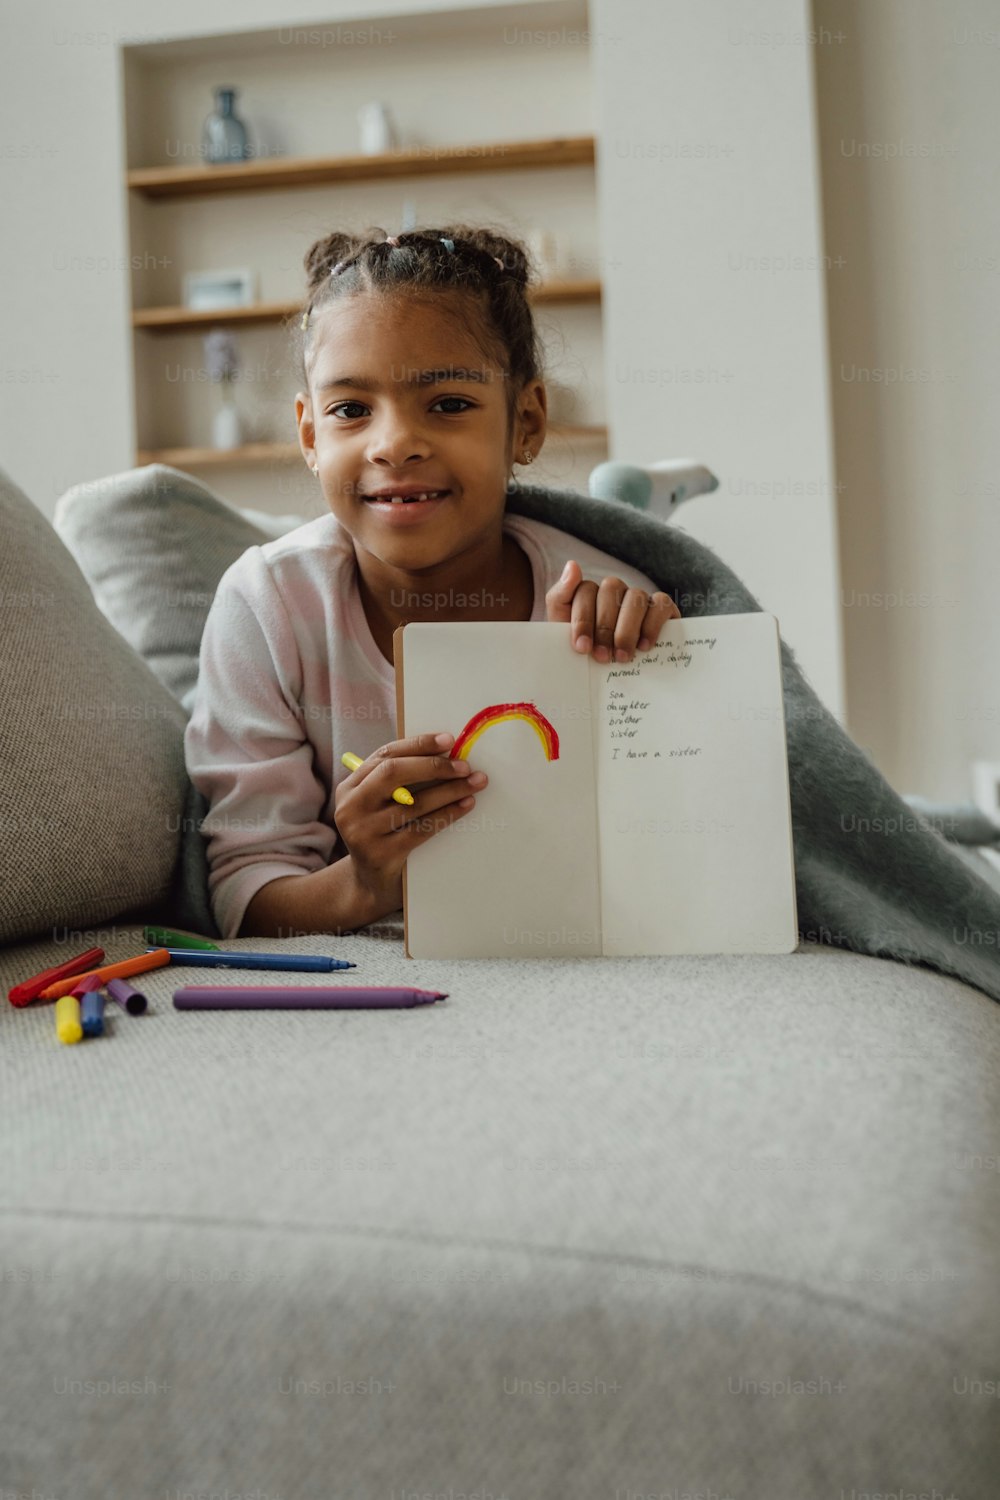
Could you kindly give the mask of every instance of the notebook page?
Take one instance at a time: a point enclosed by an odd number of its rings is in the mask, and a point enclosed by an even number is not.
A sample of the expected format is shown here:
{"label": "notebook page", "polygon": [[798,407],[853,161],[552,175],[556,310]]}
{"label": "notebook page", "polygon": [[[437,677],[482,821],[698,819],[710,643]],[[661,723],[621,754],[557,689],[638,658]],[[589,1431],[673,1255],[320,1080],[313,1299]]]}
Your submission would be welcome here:
{"label": "notebook page", "polygon": [[[413,958],[594,956],[601,953],[599,877],[588,658],[572,651],[565,623],[489,622],[408,623],[403,632],[403,711],[406,736],[445,730],[459,737],[468,726],[484,725],[465,758],[490,778],[473,809],[417,847],[406,861],[407,950]],[[510,718],[501,716],[505,705],[521,705]]]}
{"label": "notebook page", "polygon": [[620,665],[591,663],[601,875],[603,943],[608,956],[792,952],[798,943],[793,850],[778,625],[773,614],[757,613],[668,620],[655,647]]}

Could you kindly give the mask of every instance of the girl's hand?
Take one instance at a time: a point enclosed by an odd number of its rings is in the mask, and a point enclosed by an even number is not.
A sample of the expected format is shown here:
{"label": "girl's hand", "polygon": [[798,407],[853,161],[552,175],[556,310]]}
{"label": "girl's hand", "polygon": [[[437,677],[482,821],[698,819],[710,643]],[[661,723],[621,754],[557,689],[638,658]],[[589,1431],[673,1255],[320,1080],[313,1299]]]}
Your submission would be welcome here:
{"label": "girl's hand", "polygon": [[[334,822],[352,861],[356,887],[379,916],[395,910],[403,904],[402,869],[409,852],[461,818],[475,805],[474,793],[485,787],[488,779],[483,772],[475,772],[466,760],[451,758],[454,735],[442,733],[443,745],[433,733],[393,741],[380,747],[336,787]],[[413,806],[403,806],[392,800],[392,791],[405,785],[414,796]]]}
{"label": "girl's hand", "polygon": [[620,662],[631,661],[636,647],[645,651],[655,644],[660,630],[667,620],[681,617],[681,612],[669,595],[658,591],[651,596],[644,590],[627,585],[617,577],[604,578],[600,585],[584,580],[578,563],[570,560],[559,580],[546,594],[547,620],[558,623],[570,622],[572,648],[585,654],[593,648],[594,660],[604,663],[613,660]]}

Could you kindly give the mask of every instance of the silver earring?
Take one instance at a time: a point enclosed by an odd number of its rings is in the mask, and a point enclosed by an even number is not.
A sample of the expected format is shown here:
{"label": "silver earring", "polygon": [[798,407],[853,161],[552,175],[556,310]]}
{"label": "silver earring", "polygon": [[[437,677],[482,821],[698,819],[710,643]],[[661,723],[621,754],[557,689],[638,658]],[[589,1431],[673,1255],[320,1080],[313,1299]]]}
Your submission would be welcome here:
{"label": "silver earring", "polygon": [[533,462],[534,456],[531,450],[526,448],[523,455],[522,462],[527,465]]}
{"label": "silver earring", "polygon": [[318,469],[318,465],[312,465],[311,467],[314,475],[317,475],[319,471]]}

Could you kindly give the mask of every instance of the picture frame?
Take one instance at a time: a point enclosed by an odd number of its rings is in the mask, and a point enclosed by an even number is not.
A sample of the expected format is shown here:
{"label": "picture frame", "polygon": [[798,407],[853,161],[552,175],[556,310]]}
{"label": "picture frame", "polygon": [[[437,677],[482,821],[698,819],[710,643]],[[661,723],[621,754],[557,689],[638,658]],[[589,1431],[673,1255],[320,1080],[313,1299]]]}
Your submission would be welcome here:
{"label": "picture frame", "polygon": [[183,277],[183,305],[192,310],[219,310],[252,305],[256,299],[256,273],[250,268],[237,268],[186,272]]}

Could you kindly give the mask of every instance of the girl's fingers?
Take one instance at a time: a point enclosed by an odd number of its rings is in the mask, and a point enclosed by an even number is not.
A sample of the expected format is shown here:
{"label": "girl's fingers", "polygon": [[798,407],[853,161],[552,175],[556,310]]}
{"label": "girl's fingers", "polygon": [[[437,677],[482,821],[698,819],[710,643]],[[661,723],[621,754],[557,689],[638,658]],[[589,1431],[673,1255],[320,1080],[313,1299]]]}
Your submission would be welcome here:
{"label": "girl's fingers", "polygon": [[667,619],[680,617],[680,611],[668,594],[657,592],[651,596],[640,588],[629,588],[622,603],[614,630],[612,643],[607,660],[612,659],[610,652],[613,648],[614,660],[621,662],[631,660],[638,642],[640,649],[646,650],[655,643],[660,630]]}
{"label": "girl's fingers", "polygon": [[571,639],[574,649],[583,652],[588,652],[593,642],[595,630],[595,610],[598,593],[598,585],[590,580],[582,580],[572,599],[570,623]]}
{"label": "girl's fingers", "polygon": [[578,583],[579,564],[570,559],[560,577],[546,594],[546,617],[548,622],[562,623],[570,621],[573,597]]}
{"label": "girl's fingers", "polygon": [[[641,588],[627,586],[619,577],[604,578],[599,586],[591,580],[583,580],[577,587],[570,606],[571,641],[573,649],[584,654],[592,650],[595,660],[602,662],[631,660],[637,645],[645,651],[655,644],[660,630],[667,620],[681,617],[680,610],[668,594],[658,591],[651,595]],[[550,619],[552,615],[552,604],[550,600]]]}
{"label": "girl's fingers", "polygon": [[[595,613],[594,652],[595,661],[604,662],[613,659],[614,646],[620,641],[624,644],[627,631],[632,628],[632,617],[635,611],[633,602],[631,613],[628,612],[628,600],[639,591],[631,589],[618,577],[608,577],[602,580],[597,596]],[[639,620],[635,620],[635,630],[628,644],[633,647],[638,636]],[[625,613],[625,625],[620,624]]]}
{"label": "girl's fingers", "polygon": [[413,836],[419,843],[450,822],[466,814],[475,805],[476,795],[486,787],[479,785],[469,790],[464,783],[430,789],[418,793],[411,808],[392,803],[388,804],[388,833],[395,836],[401,834]]}
{"label": "girl's fingers", "polygon": [[387,781],[404,785],[411,780],[417,783],[428,783],[455,775],[467,774],[467,763],[452,760],[450,752],[454,745],[454,736],[450,733],[438,735],[431,733],[395,740],[377,748],[353,773],[359,784],[370,777],[378,776],[383,783]]}
{"label": "girl's fingers", "polygon": [[658,591],[652,597],[640,628],[639,649],[645,651],[655,644],[660,630],[668,620],[682,617],[679,608],[670,596]]}

